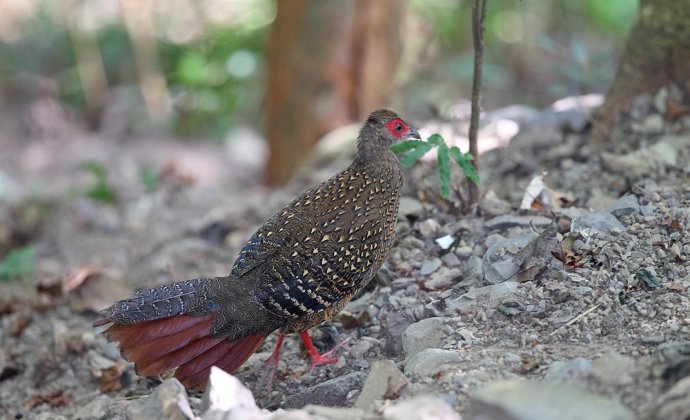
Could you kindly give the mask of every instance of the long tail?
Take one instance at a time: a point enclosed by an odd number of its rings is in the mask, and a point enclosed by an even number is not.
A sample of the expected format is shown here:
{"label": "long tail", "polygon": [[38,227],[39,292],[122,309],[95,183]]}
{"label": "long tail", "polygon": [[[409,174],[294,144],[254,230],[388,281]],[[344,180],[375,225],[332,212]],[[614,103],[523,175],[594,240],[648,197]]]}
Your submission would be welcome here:
{"label": "long tail", "polygon": [[103,311],[103,317],[93,324],[97,326],[110,324],[104,332],[110,341],[118,341],[124,357],[135,364],[136,372],[143,376],[153,376],[177,367],[175,375],[186,388],[205,388],[211,366],[215,365],[231,373],[241,366],[256,350],[265,339],[265,335],[249,335],[232,342],[225,337],[211,337],[211,330],[218,308],[205,295],[204,284],[211,279],[197,279],[162,286],[138,292],[130,298],[120,301]]}

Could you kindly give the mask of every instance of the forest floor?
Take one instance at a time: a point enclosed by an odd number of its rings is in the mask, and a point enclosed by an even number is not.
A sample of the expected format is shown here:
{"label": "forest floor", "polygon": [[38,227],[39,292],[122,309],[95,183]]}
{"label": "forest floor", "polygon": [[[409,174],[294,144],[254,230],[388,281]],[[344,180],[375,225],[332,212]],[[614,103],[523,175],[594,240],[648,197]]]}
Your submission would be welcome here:
{"label": "forest floor", "polygon": [[[639,98],[618,121],[611,143],[594,146],[587,144],[588,98],[566,101],[543,112],[521,106],[486,114],[483,136],[500,143],[501,126],[521,128],[507,146],[487,151],[481,156],[482,199],[480,216],[463,215],[456,200],[439,199],[434,161],[423,161],[407,172],[396,245],[378,276],[338,317],[313,331],[317,345],[325,349],[346,340],[337,350],[339,362],[312,370],[296,337],[285,340],[273,393],[265,396],[256,367],[269,355],[277,337],[272,335],[237,375],[265,411],[253,408],[251,394],[232,418],[413,418],[425,414],[447,419],[485,415],[489,418],[687,418],[690,414],[690,111],[673,88]],[[262,148],[246,132],[230,145],[187,143],[152,137],[129,140],[125,134],[88,135],[79,130],[22,134],[13,124],[0,124],[0,251],[33,243],[0,268],[0,375],[0,418],[177,418],[181,414],[201,416],[208,405],[197,392],[186,394],[169,381],[135,376],[132,365],[121,360],[117,348],[91,327],[99,309],[139,289],[177,280],[227,274],[241,246],[254,230],[298,193],[343,168],[351,157],[348,153],[320,153],[290,185],[273,191],[259,185]],[[449,130],[454,124],[437,120],[420,125],[426,132]],[[223,380],[213,385],[223,393]],[[30,273],[16,278],[23,267]]]}

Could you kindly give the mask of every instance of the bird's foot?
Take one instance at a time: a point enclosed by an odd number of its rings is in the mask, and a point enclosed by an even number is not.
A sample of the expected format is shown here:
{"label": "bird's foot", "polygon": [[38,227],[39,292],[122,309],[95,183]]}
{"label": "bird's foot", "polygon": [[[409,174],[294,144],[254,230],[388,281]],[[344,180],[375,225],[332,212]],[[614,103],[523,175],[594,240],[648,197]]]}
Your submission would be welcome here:
{"label": "bird's foot", "polygon": [[310,337],[307,331],[303,331],[300,335],[311,358],[311,366],[310,370],[315,368],[316,366],[326,364],[330,364],[334,363],[338,361],[337,357],[333,358],[329,356],[331,356],[341,347],[349,341],[349,338],[344,340],[338,344],[331,350],[322,354],[319,354]]}
{"label": "bird's foot", "polygon": [[260,365],[249,370],[248,373],[253,374],[258,372],[260,376],[258,383],[257,391],[262,390],[266,391],[266,396],[270,398],[273,388],[274,380],[277,372],[280,356],[280,349],[284,340],[284,335],[280,335],[273,352],[269,357],[262,361]]}

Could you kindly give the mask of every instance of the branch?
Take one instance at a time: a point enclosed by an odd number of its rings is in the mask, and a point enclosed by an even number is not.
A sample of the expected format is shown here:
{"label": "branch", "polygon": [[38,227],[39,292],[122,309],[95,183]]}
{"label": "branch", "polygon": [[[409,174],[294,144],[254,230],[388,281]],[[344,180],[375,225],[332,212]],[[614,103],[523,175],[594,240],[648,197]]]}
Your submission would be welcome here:
{"label": "branch", "polygon": [[[472,5],[472,25],[474,52],[473,88],[471,102],[471,113],[469,133],[469,151],[474,159],[474,165],[478,168],[478,143],[477,139],[479,124],[480,105],[481,95],[481,81],[483,58],[484,25],[486,10],[486,4],[488,0],[473,0]],[[469,203],[473,213],[477,213],[479,198],[479,189],[477,184],[468,181]]]}

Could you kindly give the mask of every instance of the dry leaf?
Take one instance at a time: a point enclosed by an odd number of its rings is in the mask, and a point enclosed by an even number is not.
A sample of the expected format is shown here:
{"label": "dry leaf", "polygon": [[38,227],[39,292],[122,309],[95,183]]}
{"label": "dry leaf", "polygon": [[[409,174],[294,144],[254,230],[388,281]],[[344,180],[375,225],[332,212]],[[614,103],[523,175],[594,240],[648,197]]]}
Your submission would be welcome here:
{"label": "dry leaf", "polygon": [[24,407],[28,410],[31,410],[37,406],[46,403],[53,407],[58,407],[67,405],[70,400],[69,396],[62,390],[57,390],[53,391],[47,392],[40,394],[34,396],[24,403]]}
{"label": "dry leaf", "polygon": [[100,386],[101,392],[106,393],[114,392],[119,390],[123,388],[122,376],[126,369],[126,364],[118,362],[112,366],[108,368],[101,369],[100,374]]}
{"label": "dry leaf", "polygon": [[123,282],[118,280],[114,274],[93,266],[87,266],[78,269],[63,279],[63,290],[67,294],[70,305],[75,311],[92,311],[97,312],[106,308],[111,305],[113,301],[124,298],[132,294],[131,288]]}

